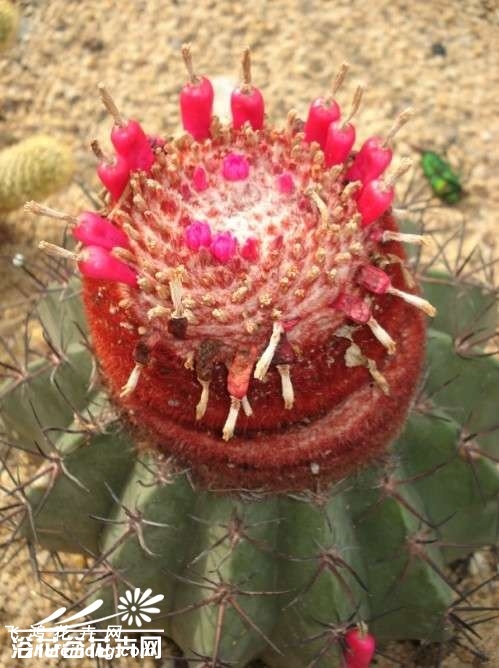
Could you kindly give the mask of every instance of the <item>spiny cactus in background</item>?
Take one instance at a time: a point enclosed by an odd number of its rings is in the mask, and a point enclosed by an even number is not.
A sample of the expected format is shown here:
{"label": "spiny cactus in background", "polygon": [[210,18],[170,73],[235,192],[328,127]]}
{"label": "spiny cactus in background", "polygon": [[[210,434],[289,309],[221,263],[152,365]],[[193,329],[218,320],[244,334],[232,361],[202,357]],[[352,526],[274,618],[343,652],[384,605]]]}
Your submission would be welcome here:
{"label": "spiny cactus in background", "polygon": [[71,151],[65,144],[51,137],[43,135],[36,135],[4,149],[0,153],[0,212],[8,212],[19,208],[29,199],[41,199],[55,192],[66,185],[71,180],[74,170],[74,163]]}
{"label": "spiny cactus in background", "polygon": [[0,53],[10,47],[16,36],[18,31],[20,17],[18,9],[8,0],[0,0]]}
{"label": "spiny cactus in background", "polygon": [[[165,595],[162,613],[151,622],[165,627],[192,665],[243,666],[259,656],[271,667],[369,666],[375,640],[410,639],[445,642],[463,629],[474,610],[445,567],[450,561],[496,541],[499,490],[497,424],[498,364],[485,347],[496,331],[496,290],[477,284],[469,258],[440,274],[413,252],[407,257],[401,243],[422,245],[423,235],[401,231],[390,212],[394,179],[383,175],[393,156],[388,143],[410,115],[404,111],[384,138],[372,137],[355,154],[353,117],[363,92],[358,88],[350,114],[342,117],[334,97],[347,69],[341,68],[330,97],[314,101],[305,124],[292,112],[283,130],[264,122],[263,98],[251,81],[247,52],[244,59],[244,83],[232,96],[233,123],[223,127],[212,115],[213,91],[209,80],[194,73],[188,48],[183,49],[191,80],[181,91],[182,121],[189,133],[171,142],[148,138],[137,122],[123,118],[104,87],[100,94],[116,120],[111,136],[117,157],[102,160],[97,172],[110,193],[102,211],[71,216],[31,203],[28,209],[66,221],[79,245],[73,250],[42,243],[56,258],[59,277],[67,260],[83,276],[48,285],[37,311],[51,354],[18,367],[9,362],[1,405],[8,451],[3,461],[14,482],[8,520],[14,527],[9,549],[26,540],[56,553],[79,552],[93,559],[82,575],[89,584],[88,598],[102,598],[106,611],[114,611],[118,595],[131,586]],[[16,450],[31,453],[41,467],[24,481],[15,477]],[[427,337],[424,313],[434,317]],[[436,257],[447,259],[445,243]]]}

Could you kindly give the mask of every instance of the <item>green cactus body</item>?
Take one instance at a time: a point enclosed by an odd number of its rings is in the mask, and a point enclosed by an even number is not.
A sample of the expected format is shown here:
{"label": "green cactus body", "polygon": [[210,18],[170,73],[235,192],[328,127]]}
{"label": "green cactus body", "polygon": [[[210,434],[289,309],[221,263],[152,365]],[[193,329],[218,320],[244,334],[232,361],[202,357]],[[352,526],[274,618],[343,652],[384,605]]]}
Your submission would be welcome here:
{"label": "green cactus body", "polygon": [[[109,611],[129,584],[166,595],[161,624],[190,657],[214,655],[240,666],[261,655],[270,666],[303,667],[322,656],[314,665],[331,666],[341,659],[341,630],[362,618],[379,640],[409,638],[442,641],[453,633],[450,615],[457,593],[445,575],[445,565],[481,545],[494,544],[498,509],[499,477],[494,461],[499,455],[497,439],[486,431],[495,423],[499,367],[493,358],[480,356],[477,347],[462,357],[454,345],[458,335],[453,326],[429,332],[427,400],[416,404],[386,463],[356,474],[325,492],[284,495],[199,490],[168,458],[152,452],[138,454],[102,394],[81,392],[90,382],[91,356],[78,341],[79,299],[74,286],[45,297],[39,307],[42,323],[61,356],[46,363],[42,372],[36,365],[22,382],[3,388],[2,414],[10,439],[26,448],[44,442],[43,450],[61,461],[57,468],[49,461],[40,465],[41,476],[25,488],[30,511],[23,522],[23,532],[46,548],[96,555],[96,571],[110,582],[93,596],[104,598]],[[457,289],[461,296],[454,317],[463,324],[474,318],[475,330],[492,326],[491,304],[494,296],[475,285],[461,285],[440,273],[428,276],[428,294],[441,308]],[[39,420],[55,428],[49,439],[40,432]],[[71,406],[82,416],[74,423]],[[66,323],[63,338],[59,322]]]}
{"label": "green cactus body", "polygon": [[0,152],[0,211],[5,212],[14,210],[22,206],[27,200],[44,198],[66,185],[71,180],[74,170],[74,164],[71,152],[66,146],[59,141],[47,136],[41,135],[31,137],[7,148]]}
{"label": "green cactus body", "polygon": [[10,47],[16,36],[18,31],[20,17],[18,9],[13,4],[10,0],[0,0],[0,53]]}
{"label": "green cactus body", "polygon": [[[40,459],[38,473],[15,488],[14,535],[53,551],[81,552],[90,558],[88,599],[102,599],[104,614],[112,614],[123,591],[134,588],[164,596],[161,611],[149,624],[161,628],[181,647],[189,665],[242,666],[261,658],[272,668],[329,668],[349,664],[348,639],[353,627],[366,623],[378,642],[405,638],[442,642],[455,634],[462,594],[445,570],[450,562],[496,540],[499,489],[497,423],[499,364],[482,348],[496,330],[496,293],[468,279],[417,268],[424,296],[418,295],[400,241],[420,241],[420,237],[401,235],[392,217],[383,214],[371,228],[353,196],[357,187],[340,180],[341,170],[325,171],[316,144],[308,147],[292,122],[284,131],[221,128],[212,122],[212,141],[198,144],[187,138],[156,148],[149,175],[136,171],[118,205],[107,206],[108,218],[88,213],[69,221],[84,249],[78,254],[52,247],[52,252],[76,260],[84,279],[50,286],[37,309],[52,354],[11,374],[0,395],[6,442]],[[217,226],[219,209],[240,207],[255,219],[247,245]],[[122,153],[127,129],[122,117],[111,138]],[[134,148],[141,143],[141,161],[151,158],[137,124],[133,125]],[[433,316],[438,310],[425,342],[418,308]],[[189,207],[199,206],[214,228],[210,246],[206,240],[209,227],[197,209],[180,209],[183,196]],[[268,216],[285,214],[283,225],[258,226]],[[4,456],[8,470],[16,459],[12,450]],[[386,161],[386,149],[378,142],[374,151]],[[95,356],[88,350],[86,319]],[[106,390],[96,384],[98,366]],[[419,377],[426,344],[423,380]],[[377,184],[383,198],[388,186]]]}

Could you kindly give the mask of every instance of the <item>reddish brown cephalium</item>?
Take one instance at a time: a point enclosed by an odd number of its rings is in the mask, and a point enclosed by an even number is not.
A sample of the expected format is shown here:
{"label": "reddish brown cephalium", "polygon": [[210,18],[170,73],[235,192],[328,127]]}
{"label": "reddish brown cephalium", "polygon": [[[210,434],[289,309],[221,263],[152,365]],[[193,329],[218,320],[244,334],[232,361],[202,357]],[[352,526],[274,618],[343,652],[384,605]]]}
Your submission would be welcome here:
{"label": "reddish brown cephalium", "polygon": [[186,137],[158,148],[150,174],[136,172],[117,206],[108,212],[108,218],[129,236],[128,252],[114,251],[138,273],[138,287],[84,278],[84,299],[95,351],[110,392],[134,426],[148,436],[148,441],[191,467],[200,480],[212,487],[286,489],[311,487],[319,480],[339,479],[382,453],[401,427],[420,376],[424,352],[425,322],[421,313],[397,294],[374,294],[357,282],[359,268],[371,264],[382,267],[396,289],[410,293],[403,249],[397,241],[383,241],[382,230],[397,232],[396,222],[388,213],[371,226],[363,226],[356,207],[357,188],[343,180],[347,165],[326,169],[318,146],[303,143],[303,135],[290,125],[282,132],[269,127],[259,132],[214,126],[211,139],[199,145]]}

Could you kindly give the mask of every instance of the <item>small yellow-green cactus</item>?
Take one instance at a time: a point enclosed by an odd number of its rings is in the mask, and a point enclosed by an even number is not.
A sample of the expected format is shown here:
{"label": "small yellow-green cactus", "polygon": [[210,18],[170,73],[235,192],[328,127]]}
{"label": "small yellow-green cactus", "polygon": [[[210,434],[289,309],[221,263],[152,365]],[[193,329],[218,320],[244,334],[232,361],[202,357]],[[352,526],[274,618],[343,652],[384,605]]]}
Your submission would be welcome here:
{"label": "small yellow-green cactus", "polygon": [[0,211],[11,211],[23,205],[27,200],[44,198],[68,183],[73,175],[74,167],[72,156],[69,148],[58,140],[42,135],[37,135],[22,141],[0,152]]}
{"label": "small yellow-green cactus", "polygon": [[19,23],[19,10],[8,0],[0,0],[0,53],[10,46],[17,34]]}

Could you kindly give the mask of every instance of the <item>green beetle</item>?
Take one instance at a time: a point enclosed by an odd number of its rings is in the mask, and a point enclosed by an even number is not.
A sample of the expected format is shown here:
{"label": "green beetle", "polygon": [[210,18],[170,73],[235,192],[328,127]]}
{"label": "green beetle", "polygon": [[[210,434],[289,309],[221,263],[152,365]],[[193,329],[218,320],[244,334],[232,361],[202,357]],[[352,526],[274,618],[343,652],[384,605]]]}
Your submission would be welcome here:
{"label": "green beetle", "polygon": [[464,193],[459,177],[452,169],[448,162],[436,153],[428,150],[421,150],[421,163],[423,171],[435,195],[440,199],[450,205],[455,204],[463,197]]}

